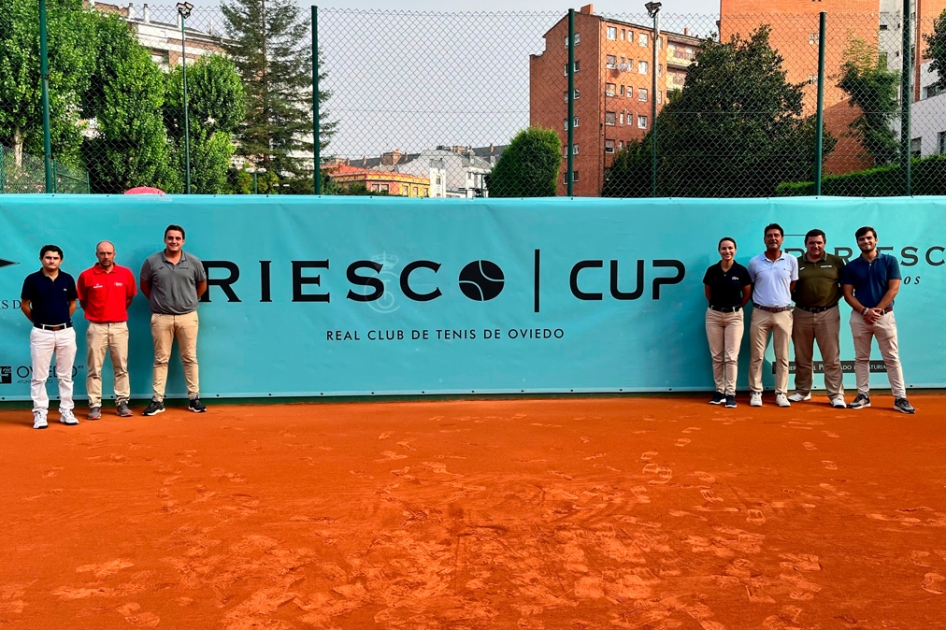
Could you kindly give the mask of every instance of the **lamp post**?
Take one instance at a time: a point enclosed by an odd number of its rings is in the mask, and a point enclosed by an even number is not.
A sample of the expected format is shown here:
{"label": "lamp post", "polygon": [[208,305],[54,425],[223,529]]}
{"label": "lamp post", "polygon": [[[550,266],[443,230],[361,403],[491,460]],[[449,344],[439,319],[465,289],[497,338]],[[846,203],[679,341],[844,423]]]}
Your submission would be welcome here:
{"label": "lamp post", "polygon": [[183,72],[183,102],[184,124],[185,156],[185,193],[190,195],[191,189],[190,160],[189,131],[189,121],[187,87],[185,20],[190,17],[193,6],[190,2],[183,2],[176,5],[181,21],[182,51],[182,56],[181,60]]}
{"label": "lamp post", "polygon": [[651,187],[652,197],[657,197],[657,130],[656,126],[657,116],[658,70],[658,47],[660,40],[660,31],[659,14],[661,6],[661,2],[649,2],[644,5],[649,15],[653,20],[653,52],[652,61],[651,126],[652,144]]}

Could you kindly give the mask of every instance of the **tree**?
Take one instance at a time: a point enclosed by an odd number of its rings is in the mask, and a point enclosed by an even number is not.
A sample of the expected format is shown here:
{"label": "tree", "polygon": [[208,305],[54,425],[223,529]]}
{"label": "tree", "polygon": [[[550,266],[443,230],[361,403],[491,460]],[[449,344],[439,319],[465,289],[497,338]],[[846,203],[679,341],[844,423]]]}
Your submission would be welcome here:
{"label": "tree", "polygon": [[651,179],[652,175],[651,152],[648,136],[648,143],[634,141],[628,142],[625,148],[619,150],[614,156],[611,167],[606,176],[604,185],[601,193],[601,197],[613,197],[634,198],[651,196]]}
{"label": "tree", "polygon": [[844,53],[838,86],[850,95],[849,105],[859,107],[862,112],[849,126],[853,134],[857,138],[874,161],[874,166],[882,166],[896,162],[899,154],[899,144],[893,129],[893,122],[897,119],[900,73],[887,70],[884,58],[878,54],[876,47],[869,45],[863,40],[854,38]]}
{"label": "tree", "polygon": [[[39,155],[44,154],[38,25],[39,21],[38,3],[34,0],[5,0],[0,16],[0,97],[4,101],[0,111],[0,143],[12,147],[18,168],[22,163],[24,152]],[[87,44],[90,39],[88,15],[82,11],[82,0],[47,0],[47,31],[49,70],[49,96],[52,149],[55,159],[74,164],[78,163],[82,132],[79,116],[81,95],[86,91],[94,65],[95,49]]]}
{"label": "tree", "polygon": [[125,24],[116,16],[95,13],[88,15],[97,53],[91,84],[83,96],[83,117],[95,120],[95,135],[83,142],[82,153],[89,175],[92,191],[96,193],[118,193],[136,186],[153,186],[170,191],[180,188],[178,174],[169,163],[170,153],[162,115],[165,91],[163,74]]}
{"label": "tree", "polygon": [[519,132],[512,140],[489,175],[487,185],[490,197],[551,197],[556,195],[558,178],[562,160],[560,139],[554,130],[535,127],[530,127]]}
{"label": "tree", "polygon": [[946,9],[933,22],[933,31],[923,36],[927,47],[924,53],[924,58],[931,59],[929,71],[937,73],[938,80],[929,87],[939,91],[946,90]]}
{"label": "tree", "polygon": [[[229,189],[228,172],[234,151],[233,135],[246,114],[246,97],[242,83],[233,62],[221,55],[206,55],[189,65],[187,71],[188,106],[192,193],[221,194]],[[164,110],[165,124],[176,148],[178,171],[183,175],[186,165],[183,101],[183,68],[178,66],[167,76],[167,99]]]}
{"label": "tree", "polygon": [[[813,120],[802,118],[803,86],[787,83],[781,57],[769,44],[770,27],[763,25],[744,39],[734,35],[729,42],[705,41],[688,71],[683,90],[678,96],[666,103],[657,121],[659,170],[658,193],[662,196],[759,197],[773,195],[779,182],[807,179],[814,171],[815,127]],[[837,140],[825,133],[824,156],[832,150]],[[645,138],[642,151],[649,151],[650,141]]]}
{"label": "tree", "polygon": [[[239,152],[259,167],[286,177],[298,176],[312,169],[306,167],[313,150],[311,121],[313,102],[311,74],[311,48],[308,44],[309,26],[300,19],[299,9],[294,0],[232,0],[221,5],[230,42],[225,45],[247,90],[247,114],[238,131]],[[322,108],[330,96],[329,92],[320,90],[317,99],[322,122],[318,139],[324,151],[335,130],[335,123],[328,120],[328,112]],[[325,76],[319,54],[320,79]]]}

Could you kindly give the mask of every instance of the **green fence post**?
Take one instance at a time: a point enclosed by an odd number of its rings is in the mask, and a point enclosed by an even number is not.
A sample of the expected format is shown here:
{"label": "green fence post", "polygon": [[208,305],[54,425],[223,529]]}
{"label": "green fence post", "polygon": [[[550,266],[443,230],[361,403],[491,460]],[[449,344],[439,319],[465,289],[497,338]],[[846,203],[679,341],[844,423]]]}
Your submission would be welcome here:
{"label": "green fence post", "polygon": [[85,173],[86,193],[87,194],[91,194],[90,177],[88,172],[86,169]]}
{"label": "green fence post", "polygon": [[823,167],[823,142],[824,120],[824,96],[825,62],[826,24],[826,12],[820,12],[819,36],[818,83],[817,87],[816,144],[815,185],[815,195],[819,197],[822,193]]}
{"label": "green fence post", "polygon": [[568,80],[567,147],[566,192],[569,197],[573,196],[574,148],[574,102],[575,78],[574,74],[575,52],[575,9],[569,9],[568,20],[568,36],[569,40],[568,53]]}
{"label": "green fence post", "polygon": [[311,8],[312,53],[313,112],[313,165],[314,193],[317,195],[321,194],[320,128],[319,78],[318,59],[318,7],[314,5]]}
{"label": "green fence post", "polygon": [[656,198],[657,194],[657,102],[658,80],[658,46],[660,39],[660,29],[659,14],[662,4],[658,2],[647,2],[645,7],[653,21],[653,50],[651,71],[652,75],[651,112],[651,126],[650,130],[652,138],[651,149],[651,196]]}
{"label": "green fence post", "polygon": [[0,194],[5,194],[5,147],[2,145],[0,145]]}
{"label": "green fence post", "polygon": [[911,0],[903,0],[902,11],[902,72],[901,95],[901,151],[900,162],[904,180],[904,191],[906,196],[910,196],[912,192],[911,171],[912,167],[910,150],[911,146],[911,109],[913,97],[913,64],[914,52],[912,46]]}
{"label": "green fence post", "polygon": [[48,62],[47,29],[46,0],[39,0],[41,77],[41,91],[43,124],[44,146],[45,188],[46,194],[54,191],[52,164],[49,93],[48,92],[48,79],[49,75]]}
{"label": "green fence post", "polygon": [[58,171],[58,164],[56,161],[52,161],[52,170],[53,168],[52,177],[52,190],[48,192],[57,193],[58,191],[58,180],[59,176]]}

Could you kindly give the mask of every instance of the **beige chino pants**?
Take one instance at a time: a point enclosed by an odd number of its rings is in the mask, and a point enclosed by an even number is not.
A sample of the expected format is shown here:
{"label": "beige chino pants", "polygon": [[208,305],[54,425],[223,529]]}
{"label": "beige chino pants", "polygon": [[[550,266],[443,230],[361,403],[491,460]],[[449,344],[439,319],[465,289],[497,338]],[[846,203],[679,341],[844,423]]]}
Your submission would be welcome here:
{"label": "beige chino pants", "polygon": [[742,310],[730,313],[726,313],[707,308],[705,320],[706,332],[712,359],[713,373],[715,385],[715,391],[728,395],[735,395],[735,391],[738,368],[738,358],[744,330],[744,314]]}
{"label": "beige chino pants", "polygon": [[816,341],[823,361],[825,388],[829,398],[844,396],[843,379],[840,357],[839,339],[840,331],[840,309],[836,306],[828,310],[817,313],[812,313],[799,308],[794,309],[792,335],[795,354],[796,369],[794,382],[796,392],[807,395],[811,392],[813,377],[813,349]]}
{"label": "beige chino pants", "polygon": [[752,393],[761,393],[763,389],[762,369],[765,352],[770,334],[774,337],[774,348],[776,360],[775,385],[776,393],[787,393],[789,370],[789,349],[792,332],[793,320],[793,314],[790,310],[774,313],[758,309],[753,309],[750,322],[750,345],[751,353],[749,373],[749,386]]}
{"label": "beige chino pants", "polygon": [[185,378],[189,399],[199,398],[199,379],[196,347],[199,323],[197,311],[181,315],[152,314],[151,326],[154,348],[153,381],[153,399],[163,402],[166,386],[168,364],[174,339],[177,339],[184,370]]}
{"label": "beige chino pants", "polygon": [[87,348],[87,372],[86,385],[90,407],[102,407],[102,374],[106,353],[110,356],[113,368],[115,400],[116,404],[128,401],[130,396],[130,386],[127,365],[129,330],[126,322],[108,323],[89,322],[86,336]]}
{"label": "beige chino pants", "polygon": [[868,324],[860,313],[852,311],[850,320],[855,352],[855,373],[858,394],[870,395],[870,378],[869,363],[872,339],[876,337],[885,366],[892,395],[896,398],[906,398],[906,392],[898,348],[898,336],[895,317],[892,311],[881,316],[875,324]]}

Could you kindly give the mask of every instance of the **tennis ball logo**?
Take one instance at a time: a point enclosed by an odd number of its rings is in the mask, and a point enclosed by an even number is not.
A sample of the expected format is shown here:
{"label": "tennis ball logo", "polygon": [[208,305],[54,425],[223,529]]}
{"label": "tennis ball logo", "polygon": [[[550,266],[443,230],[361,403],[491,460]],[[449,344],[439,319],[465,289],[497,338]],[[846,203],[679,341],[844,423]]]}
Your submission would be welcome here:
{"label": "tennis ball logo", "polygon": [[491,261],[483,260],[471,262],[461,270],[459,277],[459,286],[464,295],[473,301],[488,301],[497,297],[501,292],[504,286],[504,275],[500,267]]}

